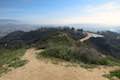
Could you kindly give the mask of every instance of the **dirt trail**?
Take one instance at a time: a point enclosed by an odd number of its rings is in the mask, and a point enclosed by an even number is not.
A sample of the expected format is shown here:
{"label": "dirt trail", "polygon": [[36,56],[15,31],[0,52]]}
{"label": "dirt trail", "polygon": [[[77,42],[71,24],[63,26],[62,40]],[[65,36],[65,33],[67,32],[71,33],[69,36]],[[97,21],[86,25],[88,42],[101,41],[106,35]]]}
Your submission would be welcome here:
{"label": "dirt trail", "polygon": [[86,31],[87,36],[81,39],[80,38],[80,42],[83,42],[91,38],[92,37],[103,37],[103,36],[98,34],[87,32]]}
{"label": "dirt trail", "polygon": [[97,68],[89,70],[83,69],[85,68],[77,67],[67,67],[59,65],[57,65],[50,63],[46,63],[43,61],[37,60],[35,56],[36,56],[35,53],[36,52],[35,49],[28,49],[26,52],[25,56],[23,57],[28,60],[30,61],[24,66],[9,72],[1,77],[0,80],[108,80],[108,79],[101,76],[106,73],[107,73],[114,68],[110,67],[108,68],[106,67],[107,68],[100,67],[102,68]]}

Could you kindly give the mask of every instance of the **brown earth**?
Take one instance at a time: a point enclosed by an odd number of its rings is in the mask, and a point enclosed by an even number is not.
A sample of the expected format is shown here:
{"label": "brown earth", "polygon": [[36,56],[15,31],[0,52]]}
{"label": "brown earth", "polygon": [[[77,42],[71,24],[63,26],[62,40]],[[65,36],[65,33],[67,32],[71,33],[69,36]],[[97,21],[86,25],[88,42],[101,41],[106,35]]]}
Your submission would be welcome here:
{"label": "brown earth", "polygon": [[67,67],[59,65],[57,65],[50,63],[46,63],[45,61],[36,59],[36,55],[35,54],[36,50],[34,49],[28,49],[26,52],[25,56],[23,58],[28,60],[29,62],[24,66],[11,71],[1,77],[0,80],[109,80],[106,78],[102,76],[110,71],[116,69],[112,67],[102,67],[102,66],[98,68],[90,69],[89,70],[82,68],[79,66],[74,67],[74,66]]}
{"label": "brown earth", "polygon": [[88,35],[87,36],[81,39],[80,38],[80,42],[83,42],[91,38],[92,37],[103,37],[105,36],[101,35],[89,32],[84,33]]}

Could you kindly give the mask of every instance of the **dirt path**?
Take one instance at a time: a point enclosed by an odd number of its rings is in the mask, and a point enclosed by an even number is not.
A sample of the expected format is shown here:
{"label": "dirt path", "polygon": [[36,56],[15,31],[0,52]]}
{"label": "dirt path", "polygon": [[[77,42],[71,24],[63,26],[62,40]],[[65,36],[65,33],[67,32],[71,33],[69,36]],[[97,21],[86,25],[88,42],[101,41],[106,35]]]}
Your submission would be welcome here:
{"label": "dirt path", "polygon": [[87,36],[81,39],[80,38],[80,42],[83,42],[91,38],[92,37],[103,37],[103,36],[98,34],[87,32],[86,31]]}
{"label": "dirt path", "polygon": [[111,67],[109,68],[105,67],[107,68],[100,67],[102,68],[97,68],[89,70],[83,69],[85,68],[77,67],[67,67],[59,65],[57,65],[50,63],[46,63],[43,61],[37,60],[34,53],[35,53],[35,49],[28,49],[24,57],[26,59],[30,61],[24,66],[14,70],[10,72],[9,72],[1,77],[0,80],[109,80],[101,76],[114,68]]}

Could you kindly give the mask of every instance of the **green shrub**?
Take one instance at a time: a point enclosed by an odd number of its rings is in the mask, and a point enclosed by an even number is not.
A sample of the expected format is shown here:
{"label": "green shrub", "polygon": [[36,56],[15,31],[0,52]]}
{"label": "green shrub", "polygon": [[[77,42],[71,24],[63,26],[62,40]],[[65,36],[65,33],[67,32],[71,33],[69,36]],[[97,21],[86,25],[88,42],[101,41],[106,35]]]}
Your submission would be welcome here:
{"label": "green shrub", "polygon": [[[38,54],[40,55],[38,56],[42,55],[44,57],[50,57],[62,59],[68,61],[80,63],[81,61],[88,64],[104,64],[102,62],[100,63],[97,59],[93,59],[93,56],[89,56],[87,53],[87,55],[85,54],[81,54],[74,48],[66,46],[61,46],[57,47],[53,47],[45,50],[44,52]],[[105,62],[104,63],[105,65]]]}
{"label": "green shrub", "polygon": [[[107,57],[103,58],[101,56],[97,56],[94,52],[94,51],[89,49],[88,52],[86,49],[84,52],[80,51],[80,52],[76,50],[76,48],[75,47],[61,46],[56,46],[58,47],[53,47],[49,48],[44,51],[40,53],[39,54],[40,57],[42,54],[43,57],[56,58],[62,59],[68,61],[80,63],[80,62],[84,62],[86,64],[90,64],[105,65],[113,65],[113,62],[115,65],[115,62],[111,60],[109,60],[111,59]],[[119,62],[118,64],[120,64]]]}
{"label": "green shrub", "polygon": [[109,74],[105,75],[104,76],[112,80],[112,78],[117,77],[119,80],[120,78],[120,70],[114,70],[116,71],[111,71]]}
{"label": "green shrub", "polygon": [[27,62],[27,60],[23,60],[17,59],[19,60],[16,60],[12,62],[8,65],[8,67],[12,67],[17,68],[22,66],[26,64]]}
{"label": "green shrub", "polygon": [[0,49],[0,65],[8,64],[15,60],[17,59],[15,58],[19,58],[23,56],[26,50],[27,49],[22,48],[24,49],[17,49],[13,50],[9,49]]}
{"label": "green shrub", "polygon": [[26,63],[26,60],[21,60],[21,58],[24,54],[26,50],[25,48],[20,48],[22,49],[0,49],[0,74],[1,74],[8,71],[10,67],[15,68],[22,66]]}
{"label": "green shrub", "polygon": [[9,69],[4,67],[0,67],[0,77],[1,75],[1,74],[5,73],[9,71]]}
{"label": "green shrub", "polygon": [[111,77],[115,77],[114,76],[119,78],[120,80],[120,70],[118,70],[110,72]]}
{"label": "green shrub", "polygon": [[51,57],[63,59],[67,61],[78,61],[79,59],[80,58],[76,56],[79,56],[73,53],[75,52],[70,48],[66,46],[58,46],[60,47],[56,47],[47,49],[43,52],[38,55],[41,55],[45,57]]}

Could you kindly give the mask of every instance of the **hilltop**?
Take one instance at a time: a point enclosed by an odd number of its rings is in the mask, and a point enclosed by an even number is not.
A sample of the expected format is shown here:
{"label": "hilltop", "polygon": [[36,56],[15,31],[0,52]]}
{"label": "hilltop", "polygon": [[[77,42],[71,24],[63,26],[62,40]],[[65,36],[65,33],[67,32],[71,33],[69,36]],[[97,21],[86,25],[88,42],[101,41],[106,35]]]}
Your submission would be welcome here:
{"label": "hilltop", "polygon": [[[90,52],[93,55],[95,55],[95,52],[98,56],[99,54],[102,55],[109,56],[111,57],[120,59],[120,44],[120,35],[119,33],[111,32],[99,32],[98,34],[96,33],[89,33],[89,35],[87,31],[87,33],[81,29],[77,29],[77,30],[73,28],[65,27],[63,28],[42,28],[28,32],[20,31],[16,31],[9,34],[1,39],[0,40],[0,47],[3,48],[9,48],[14,49],[25,47],[34,47],[39,48],[48,49],[53,47],[54,48],[53,46],[55,46],[59,48],[59,46],[63,46],[67,49],[70,48],[70,51],[72,47],[73,54],[75,50],[75,53],[82,54],[84,53],[89,55],[91,55],[87,53]],[[85,38],[87,38],[87,40],[83,41],[85,42],[80,41],[84,39]],[[88,52],[84,52],[84,51],[88,51]],[[96,58],[98,59],[97,56]],[[110,35],[112,36],[109,36]]]}
{"label": "hilltop", "polygon": [[[32,68],[39,70],[38,68],[41,66],[44,66],[46,70],[47,69],[49,68],[45,66],[49,66],[52,67],[56,70],[55,66],[52,64],[51,63],[49,64],[44,63],[44,61],[53,61],[54,64],[58,64],[60,69],[61,68],[63,68],[57,63],[66,62],[63,64],[71,63],[69,64],[75,65],[73,64],[78,65],[82,67],[78,67],[83,71],[85,71],[83,74],[85,77],[87,72],[83,68],[95,68],[96,66],[100,67],[101,65],[103,70],[103,66],[108,67],[107,74],[112,69],[108,66],[113,66],[111,67],[117,66],[119,69],[120,63],[120,37],[119,39],[120,35],[119,33],[109,31],[105,32],[100,32],[96,33],[84,31],[83,29],[77,29],[66,27],[62,27],[64,28],[58,27],[60,28],[42,28],[35,30],[27,32],[21,31],[17,31],[10,33],[2,38],[0,40],[0,45],[1,55],[0,56],[4,58],[5,59],[1,59],[1,73],[6,72],[7,72],[13,68],[12,72],[8,73],[8,75],[4,76],[2,80],[5,78],[7,80],[7,78],[6,76],[11,76],[11,80],[12,78],[12,76],[16,73],[18,73],[16,78],[14,79],[21,79],[18,72],[20,71],[22,75],[23,74],[30,75],[27,73],[25,73],[27,69],[29,73],[29,70],[33,71],[33,73],[31,74],[35,75],[40,78],[41,77],[36,75],[42,74],[38,71],[35,71],[35,73]],[[97,69],[99,74],[100,71],[100,79],[105,80],[102,76],[104,73]],[[91,75],[91,76],[95,76],[90,78],[93,79],[96,76],[98,75]],[[80,74],[83,72],[78,72],[76,73]],[[38,63],[40,62],[39,61],[43,60],[43,62]],[[27,50],[27,52],[26,53],[23,51]],[[6,60],[8,57],[9,61]],[[24,76],[22,79],[27,77]],[[6,66],[4,68],[4,65],[8,65]],[[73,74],[74,72],[70,70]],[[87,80],[88,80],[88,78],[84,78]],[[50,77],[50,74],[47,75]],[[97,77],[96,80],[99,80]],[[10,53],[7,54],[7,51],[8,52]],[[90,72],[87,73],[91,73],[89,75],[92,73]],[[43,64],[39,64],[41,63],[43,63]],[[30,68],[27,67],[30,66]],[[58,74],[55,75],[58,76]],[[45,79],[45,77],[42,78]],[[4,55],[5,52],[6,54]],[[22,68],[17,68],[20,67]],[[35,77],[31,78],[32,79]],[[21,52],[21,56],[20,54]],[[14,69],[15,67],[15,71]]]}

